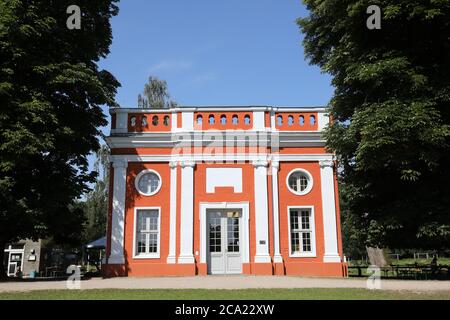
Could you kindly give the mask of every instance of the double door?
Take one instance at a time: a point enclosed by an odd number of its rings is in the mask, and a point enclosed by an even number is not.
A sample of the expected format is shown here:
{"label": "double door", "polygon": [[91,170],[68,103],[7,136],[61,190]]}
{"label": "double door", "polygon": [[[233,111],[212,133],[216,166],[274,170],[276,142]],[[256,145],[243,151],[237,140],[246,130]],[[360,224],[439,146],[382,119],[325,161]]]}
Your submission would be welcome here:
{"label": "double door", "polygon": [[208,240],[207,244],[208,250],[207,256],[208,270],[208,274],[238,274],[242,273],[242,249],[241,232],[242,214],[241,210],[225,209],[207,211],[208,221]]}

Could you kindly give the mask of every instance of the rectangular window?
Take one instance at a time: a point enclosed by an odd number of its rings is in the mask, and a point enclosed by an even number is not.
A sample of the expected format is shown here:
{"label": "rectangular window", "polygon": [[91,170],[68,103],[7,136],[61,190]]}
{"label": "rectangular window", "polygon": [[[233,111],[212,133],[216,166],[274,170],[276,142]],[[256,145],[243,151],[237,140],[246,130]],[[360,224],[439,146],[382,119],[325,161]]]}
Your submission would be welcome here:
{"label": "rectangular window", "polygon": [[153,255],[159,255],[159,210],[155,209],[149,210],[137,210],[136,219],[137,219],[136,232],[136,256]]}
{"label": "rectangular window", "polygon": [[290,229],[291,251],[292,255],[307,253],[313,253],[313,246],[312,242],[313,236],[313,223],[312,210],[304,208],[289,208],[290,224]]}

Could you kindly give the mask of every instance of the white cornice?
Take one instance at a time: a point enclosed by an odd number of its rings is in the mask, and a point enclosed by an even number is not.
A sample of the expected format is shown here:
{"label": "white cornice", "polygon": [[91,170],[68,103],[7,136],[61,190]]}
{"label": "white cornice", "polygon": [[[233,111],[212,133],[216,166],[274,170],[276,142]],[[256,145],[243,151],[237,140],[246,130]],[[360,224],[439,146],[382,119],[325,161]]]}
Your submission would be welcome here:
{"label": "white cornice", "polygon": [[130,108],[110,108],[109,110],[110,114],[117,113],[162,113],[185,112],[196,112],[221,111],[225,112],[230,111],[263,111],[286,112],[325,112],[327,107],[319,106],[308,107],[286,106],[179,106],[181,107],[162,109],[152,109]]}
{"label": "white cornice", "polygon": [[214,137],[214,142],[224,147],[249,145],[249,138],[254,140],[257,136],[258,145],[266,145],[270,147],[272,142],[281,147],[323,147],[326,141],[323,138],[320,132],[290,132],[286,131],[280,132],[273,131],[269,132],[247,131],[217,132],[219,131],[209,132],[194,132],[157,133],[126,134],[110,136],[105,139],[110,148],[136,148],[140,147],[159,148],[163,147],[170,148],[187,146],[209,146],[212,142],[211,137]]}
{"label": "white cornice", "polygon": [[110,155],[110,162],[156,162],[181,163],[190,164],[194,162],[235,161],[243,162],[244,161],[251,161],[257,163],[266,163],[266,161],[270,160],[274,162],[287,162],[298,161],[302,162],[311,161],[330,161],[334,160],[334,154],[266,154],[261,153],[257,154],[215,154],[209,155],[204,154],[166,155]]}

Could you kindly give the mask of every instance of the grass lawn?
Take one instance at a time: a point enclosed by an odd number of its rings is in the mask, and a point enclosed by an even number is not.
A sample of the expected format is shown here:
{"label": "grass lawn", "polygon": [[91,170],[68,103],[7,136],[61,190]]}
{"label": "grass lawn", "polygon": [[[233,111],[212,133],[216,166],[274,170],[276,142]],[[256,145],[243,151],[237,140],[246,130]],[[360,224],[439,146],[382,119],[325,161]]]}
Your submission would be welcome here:
{"label": "grass lawn", "polygon": [[50,290],[19,292],[7,292],[0,293],[0,300],[97,300],[101,299],[112,300],[212,300],[218,299],[229,300],[258,300],[270,299],[281,300],[397,300],[407,300],[436,299],[450,300],[450,292],[418,293],[414,292],[400,291],[373,290],[353,288],[335,288],[331,289],[321,288],[307,288],[303,289],[261,289],[227,290],[187,289],[179,290],[170,289],[146,290],[120,289],[65,290]]}

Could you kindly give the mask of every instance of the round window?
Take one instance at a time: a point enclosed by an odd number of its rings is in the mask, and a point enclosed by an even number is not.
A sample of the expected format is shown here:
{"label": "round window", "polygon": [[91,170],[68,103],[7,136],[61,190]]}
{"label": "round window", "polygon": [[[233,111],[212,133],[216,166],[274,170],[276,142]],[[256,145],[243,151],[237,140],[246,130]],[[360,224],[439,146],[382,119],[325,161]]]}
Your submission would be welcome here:
{"label": "round window", "polygon": [[149,196],[157,193],[159,190],[161,186],[161,178],[158,173],[152,170],[145,170],[138,174],[136,178],[135,183],[136,189],[143,195]]}
{"label": "round window", "polygon": [[290,191],[298,195],[303,195],[309,193],[312,188],[312,178],[310,174],[310,173],[305,170],[301,169],[294,169],[288,174],[287,181],[287,185]]}

